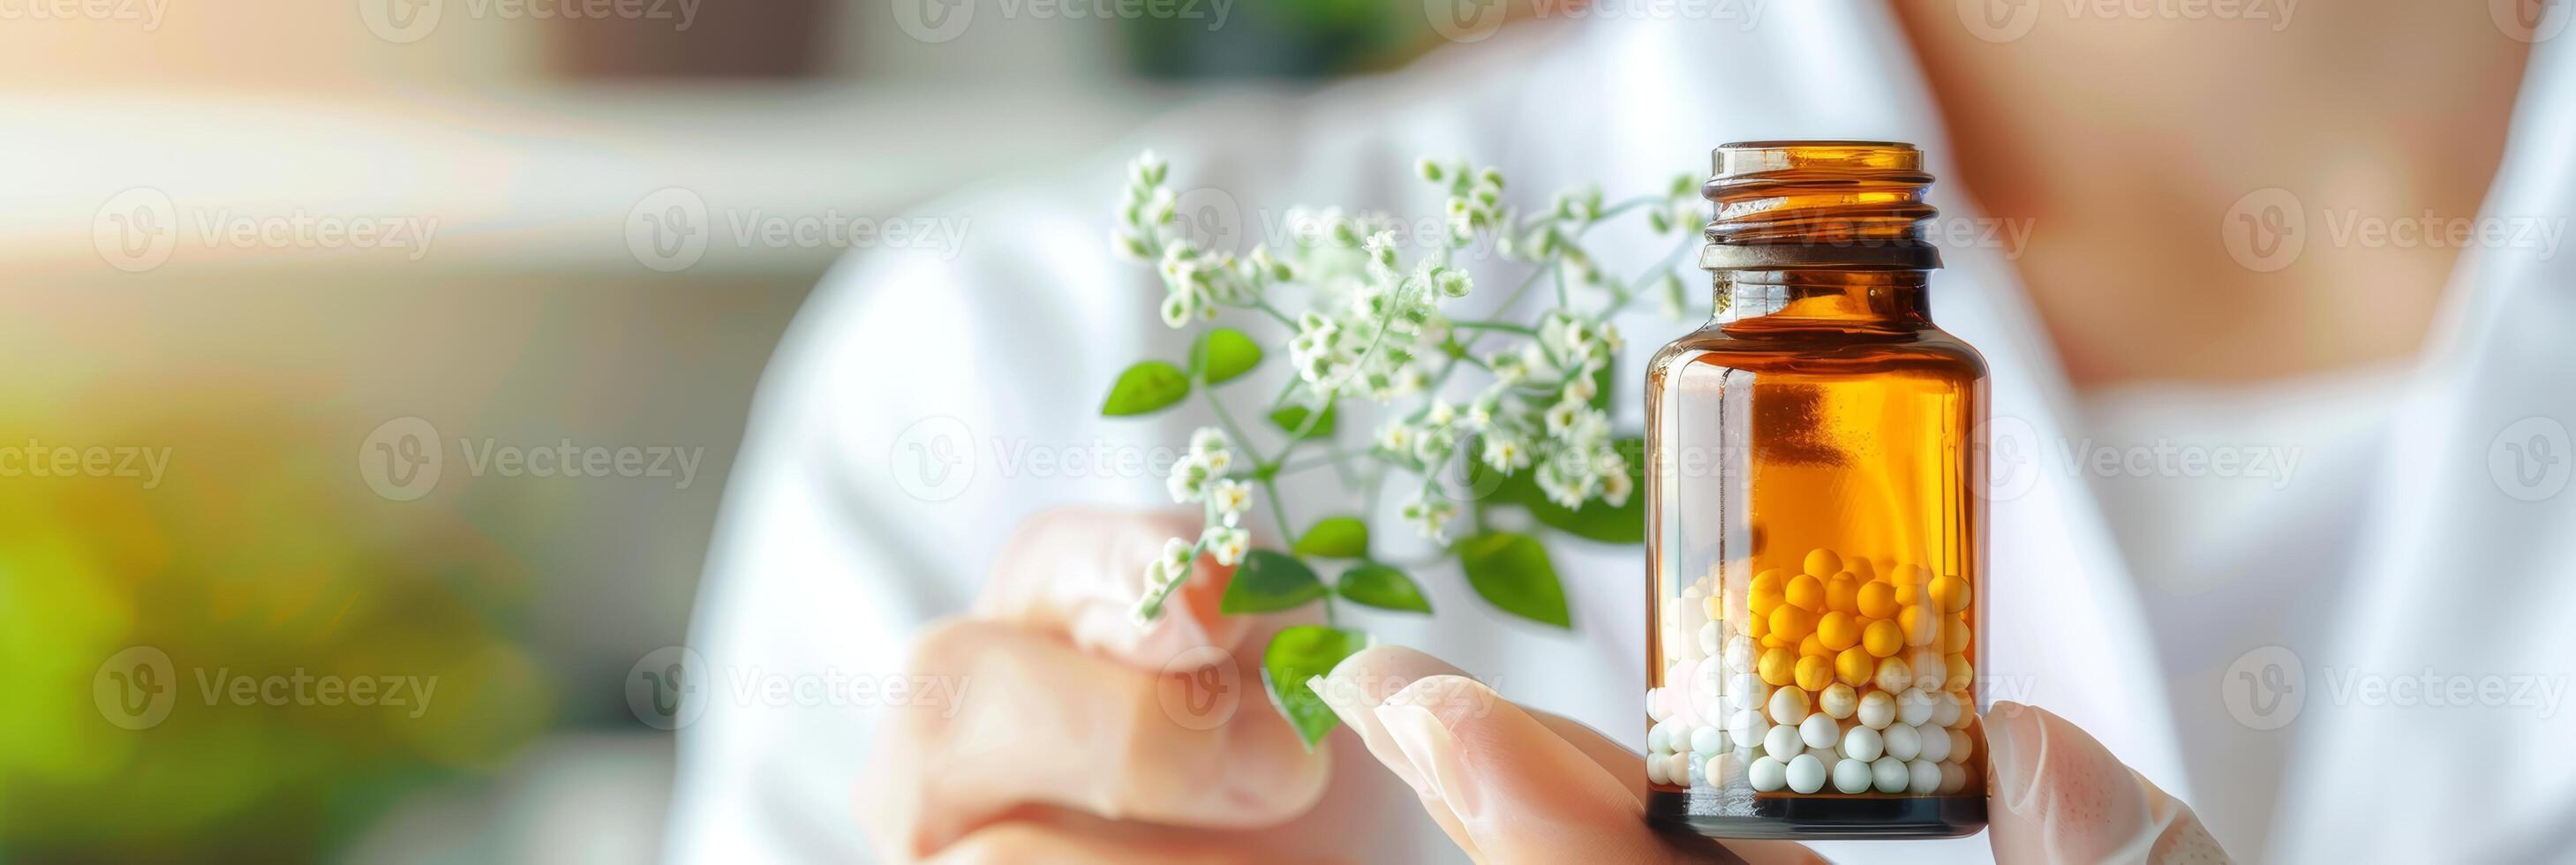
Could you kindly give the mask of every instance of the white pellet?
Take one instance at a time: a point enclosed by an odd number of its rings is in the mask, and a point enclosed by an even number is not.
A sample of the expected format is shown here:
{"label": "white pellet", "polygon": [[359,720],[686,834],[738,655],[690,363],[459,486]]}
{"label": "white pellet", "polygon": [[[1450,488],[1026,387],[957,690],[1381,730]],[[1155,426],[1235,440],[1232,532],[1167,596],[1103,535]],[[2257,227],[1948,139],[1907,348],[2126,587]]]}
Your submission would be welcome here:
{"label": "white pellet", "polygon": [[1874,729],[1884,729],[1892,723],[1896,716],[1896,708],[1893,698],[1883,691],[1874,691],[1861,696],[1855,717],[1866,727]]}
{"label": "white pellet", "polygon": [[[1748,781],[1757,792],[1775,792],[1786,786],[1786,763],[1766,756],[1753,761],[1747,769]],[[1903,788],[1900,782],[1899,789]]]}
{"label": "white pellet", "polygon": [[1932,718],[1934,710],[1932,694],[1921,690],[1909,689],[1899,693],[1895,699],[1898,723],[1919,726],[1926,723]]}
{"label": "white pellet", "polygon": [[1836,744],[1839,737],[1840,729],[1834,718],[1820,711],[1807,716],[1799,725],[1799,735],[1807,746],[1817,748],[1829,748]]}
{"label": "white pellet", "polygon": [[1646,761],[1647,776],[1651,784],[1664,784],[1671,783],[1666,771],[1667,765],[1663,760],[1650,755]]}
{"label": "white pellet", "polygon": [[1951,741],[1951,749],[1949,753],[1949,761],[1953,763],[1965,764],[1973,754],[1973,741],[1963,729],[1951,729],[1946,731],[1947,736]]}
{"label": "white pellet", "polygon": [[1856,794],[1868,791],[1872,783],[1872,768],[1869,762],[1857,759],[1843,759],[1833,765],[1831,774],[1834,787],[1839,792],[1847,794]]}
{"label": "white pellet", "polygon": [[1945,728],[1957,726],[1963,711],[1964,695],[1953,692],[1945,692],[1934,697],[1933,713],[1930,719],[1933,725]]}
{"label": "white pellet", "polygon": [[1849,685],[1839,682],[1834,682],[1817,695],[1818,708],[1825,714],[1837,720],[1848,718],[1856,711],[1859,699],[1856,691]]}
{"label": "white pellet", "polygon": [[1911,761],[1919,758],[1921,743],[1918,731],[1913,727],[1901,724],[1896,724],[1888,727],[1883,731],[1885,754],[1901,761]]}
{"label": "white pellet", "polygon": [[1677,753],[1669,756],[1668,776],[1673,779],[1673,783],[1681,785],[1689,785],[1693,783],[1692,775],[1696,762],[1689,753]]}
{"label": "white pellet", "polygon": [[1948,667],[1943,655],[1935,649],[1923,648],[1914,650],[1907,657],[1908,666],[1913,673],[1912,686],[1927,692],[1939,692],[1947,676]]}
{"label": "white pellet", "polygon": [[1897,657],[1890,657],[1879,660],[1873,681],[1881,690],[1890,693],[1900,692],[1912,686],[1913,678],[1911,669],[1905,660]]}
{"label": "white pellet", "polygon": [[1938,764],[1920,759],[1906,763],[1909,775],[1908,792],[1918,795],[1926,795],[1936,791],[1941,781],[1941,774]]}
{"label": "white pellet", "polygon": [[[1721,693],[1723,688],[1725,675],[1721,663],[1703,660],[1695,670],[1691,683],[1695,694],[1705,697],[1712,697]],[[1673,681],[1668,677],[1667,681]]]}
{"label": "white pellet", "polygon": [[1750,747],[1763,741],[1771,724],[1758,712],[1750,709],[1742,709],[1734,713],[1729,719],[1729,733],[1732,740],[1742,746]]}
{"label": "white pellet", "polygon": [[1969,696],[1965,693],[1951,692],[1948,697],[1959,707],[1958,717],[1951,723],[1943,725],[1953,729],[1965,729],[1976,717],[1973,704]]}
{"label": "white pellet", "polygon": [[1736,765],[1740,765],[1736,754],[1719,754],[1707,758],[1702,766],[1704,782],[1711,786],[1722,785]]}
{"label": "white pellet", "polygon": [[1673,750],[1670,743],[1669,735],[1671,731],[1672,721],[1667,720],[1651,724],[1647,739],[1647,748],[1650,753],[1667,753]]}
{"label": "white pellet", "polygon": [[1671,705],[1668,701],[1668,691],[1664,688],[1650,688],[1647,695],[1647,707],[1650,720],[1660,722],[1668,719],[1672,714]]}
{"label": "white pellet", "polygon": [[1789,762],[1785,768],[1785,780],[1790,789],[1801,794],[1815,793],[1821,790],[1828,776],[1828,771],[1825,765],[1814,756],[1802,754]]}
{"label": "white pellet", "polygon": [[1753,670],[1757,656],[1756,646],[1750,637],[1739,634],[1729,638],[1724,647],[1722,661],[1728,673],[1741,673]]}
{"label": "white pellet", "polygon": [[1935,792],[1946,795],[1959,792],[1965,786],[1966,776],[1964,768],[1956,763],[1944,763],[1940,765],[1941,780]]}
{"label": "white pellet", "polygon": [[1902,793],[1910,782],[1910,772],[1905,762],[1891,755],[1881,757],[1870,764],[1875,790],[1884,793]]}
{"label": "white pellet", "polygon": [[1714,621],[1705,621],[1698,626],[1697,637],[1702,656],[1717,654],[1720,647],[1720,630],[1719,623]]}
{"label": "white pellet", "polygon": [[1769,714],[1775,724],[1796,724],[1803,720],[1810,712],[1809,696],[1805,690],[1794,687],[1784,687],[1774,690],[1768,701]]}
{"label": "white pellet", "polygon": [[1880,731],[1865,726],[1853,728],[1844,734],[1841,744],[1841,753],[1848,758],[1864,762],[1874,761],[1884,754],[1884,740]]}
{"label": "white pellet", "polygon": [[1690,751],[1701,754],[1713,754],[1726,750],[1727,745],[1725,732],[1714,725],[1695,728],[1693,732]]}
{"label": "white pellet", "polygon": [[1739,709],[1761,709],[1767,707],[1771,687],[1755,673],[1740,673],[1729,677],[1725,694],[1731,705]]}
{"label": "white pellet", "polygon": [[1765,754],[1785,761],[1801,753],[1803,749],[1802,737],[1795,725],[1779,725],[1771,727],[1762,742]]}
{"label": "white pellet", "polygon": [[1951,752],[1952,740],[1949,731],[1928,725],[1916,727],[1920,741],[1919,759],[1936,763],[1945,761]]}

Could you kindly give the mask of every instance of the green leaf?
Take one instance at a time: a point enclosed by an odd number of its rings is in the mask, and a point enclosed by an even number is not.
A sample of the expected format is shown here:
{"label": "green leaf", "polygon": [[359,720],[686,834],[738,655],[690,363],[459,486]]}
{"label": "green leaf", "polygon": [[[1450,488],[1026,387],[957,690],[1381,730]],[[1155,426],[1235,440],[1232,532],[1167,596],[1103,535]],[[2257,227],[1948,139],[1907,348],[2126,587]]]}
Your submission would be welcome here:
{"label": "green leaf", "polygon": [[1612,403],[1614,378],[1613,369],[1616,363],[1605,363],[1593,374],[1592,381],[1596,391],[1590,401],[1591,406],[1602,411],[1609,411]]}
{"label": "green leaf", "polygon": [[1189,376],[1179,368],[1167,362],[1150,360],[1137,363],[1122,372],[1103,405],[1102,415],[1112,417],[1141,415],[1167,408],[1186,398],[1190,389]]}
{"label": "green leaf", "polygon": [[1254,368],[1263,359],[1263,352],[1253,340],[1241,331],[1230,328],[1220,328],[1203,335],[1193,346],[1191,352],[1191,368],[1202,376],[1206,384],[1213,385],[1234,379]]}
{"label": "green leaf", "polygon": [[1294,552],[1305,555],[1332,558],[1359,558],[1366,555],[1369,535],[1367,524],[1355,517],[1329,517],[1319,521],[1294,545]]}
{"label": "green leaf", "polygon": [[[1284,431],[1293,434],[1305,423],[1310,410],[1303,406],[1291,405],[1273,410],[1268,416],[1272,423]],[[1337,418],[1336,407],[1327,406],[1312,428],[1299,438],[1303,440],[1329,439],[1333,434]]]}
{"label": "green leaf", "polygon": [[1271,550],[1255,550],[1248,553],[1242,566],[1237,570],[1220,603],[1220,612],[1228,615],[1273,612],[1291,609],[1322,598],[1328,590],[1309,566],[1289,555]]}
{"label": "green leaf", "polygon": [[1370,645],[1368,635],[1359,631],[1316,625],[1300,625],[1284,629],[1274,636],[1264,653],[1263,674],[1265,686],[1279,712],[1293,724],[1309,751],[1340,722],[1337,716],[1307,684],[1310,678],[1326,675],[1343,660]]}
{"label": "green leaf", "polygon": [[1527,535],[1497,532],[1471,538],[1458,547],[1460,559],[1471,586],[1488,601],[1507,612],[1541,623],[1569,629],[1571,624],[1563,589],[1540,541]]}
{"label": "green leaf", "polygon": [[1343,573],[1337,582],[1336,589],[1341,596],[1359,604],[1382,609],[1417,612],[1429,614],[1432,610],[1427,598],[1412,578],[1401,569],[1370,561]]}

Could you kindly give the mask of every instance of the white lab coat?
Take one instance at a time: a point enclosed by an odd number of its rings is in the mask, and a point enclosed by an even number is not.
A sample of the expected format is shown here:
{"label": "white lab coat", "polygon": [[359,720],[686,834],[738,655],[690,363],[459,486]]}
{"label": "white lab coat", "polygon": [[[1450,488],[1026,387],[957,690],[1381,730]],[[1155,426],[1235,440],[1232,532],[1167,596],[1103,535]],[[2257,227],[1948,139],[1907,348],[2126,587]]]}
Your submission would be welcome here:
{"label": "white lab coat", "polygon": [[[1836,137],[1916,141],[1937,159],[1948,153],[1908,45],[1884,8],[1864,1],[1762,4],[1757,27],[1734,21],[1598,21],[1521,27],[1383,78],[1344,84],[1309,98],[1239,98],[1182,112],[1139,131],[1125,150],[1066,161],[1052,183],[974,190],[923,209],[972,221],[963,255],[887,250],[853,256],[812,296],[765,375],[726,502],[690,640],[715,672],[716,697],[681,735],[679,785],[666,854],[675,861],[844,861],[868,858],[849,806],[879,709],[864,705],[779,706],[724,690],[740,672],[899,675],[915,627],[968,606],[998,545],[1020,519],[1057,504],[1169,505],[1160,477],[1028,457],[1169,446],[1211,419],[1196,405],[1147,420],[1098,418],[1099,399],[1120,368],[1141,357],[1181,358],[1184,338],[1158,323],[1156,278],[1112,256],[1107,240],[1125,158],[1149,146],[1171,158],[1174,188],[1223,190],[1184,201],[1238,208],[1244,243],[1277,236],[1286,206],[1302,202],[1434,213],[1432,191],[1409,175],[1416,155],[1459,156],[1502,167],[1523,203],[1596,179],[1613,196],[1659,189],[1676,172],[1706,170],[1708,149],[1728,140]],[[2348,592],[2303,601],[2327,608],[2342,648],[2285,669],[2302,704],[2273,741],[2291,754],[2265,849],[2232,850],[2240,859],[2460,861],[2576,857],[2576,721],[2528,706],[2408,707],[2350,690],[2325,674],[2569,677],[2576,655],[2576,493],[2514,498],[2489,460],[2564,486],[2576,399],[2576,265],[2527,247],[2468,251],[2427,354],[2408,376],[2386,471],[2370,484],[2372,517]],[[2085,480],[2036,455],[1999,486],[1991,511],[1989,697],[2040,704],[2080,724],[2144,775],[2188,802],[2198,780],[2185,772],[2176,725],[2240,723],[2226,713],[2176,716],[2132,584]],[[1551,540],[1576,619],[1570,635],[1515,621],[1479,601],[1452,569],[1423,574],[1439,616],[1361,615],[1381,639],[1420,647],[1492,680],[1506,696],[1576,718],[1639,748],[1644,670],[1639,550]],[[2070,386],[1998,249],[1952,248],[1933,288],[1935,318],[1990,360],[1996,434],[2030,436],[2020,453],[2038,455],[2069,426]],[[2567,220],[2576,194],[2576,61],[2560,38],[2537,46],[2489,213]],[[1376,840],[1372,861],[1455,861],[1457,853],[1400,795],[1401,827]],[[1830,845],[1836,859],[1983,860],[1983,840]],[[1623,319],[1626,378],[1663,342],[1691,328],[1642,311]],[[1600,253],[1629,273],[1660,256],[1670,239],[1605,229]],[[1348,500],[1328,476],[1290,485],[1288,508],[1304,520]],[[1248,409],[1290,372],[1274,361],[1230,394]],[[967,480],[931,476],[913,446],[927,441]],[[1974,217],[1953,185],[1932,195],[1952,218]],[[2511,463],[2537,433],[2556,459]],[[1623,429],[1642,425],[1633,393],[1617,407]],[[1342,435],[1355,439],[1374,423],[1353,414]],[[2210,694],[2230,685],[2228,671],[2210,671]],[[1798,62],[1826,55],[1876,64]],[[1383,518],[1381,538],[1409,535]]]}

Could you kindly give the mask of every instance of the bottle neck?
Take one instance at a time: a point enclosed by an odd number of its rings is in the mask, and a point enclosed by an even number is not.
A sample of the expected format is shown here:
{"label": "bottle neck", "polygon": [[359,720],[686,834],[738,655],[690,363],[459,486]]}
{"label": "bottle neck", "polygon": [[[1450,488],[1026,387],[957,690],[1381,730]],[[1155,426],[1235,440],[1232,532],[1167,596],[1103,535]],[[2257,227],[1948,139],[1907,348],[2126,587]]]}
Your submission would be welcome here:
{"label": "bottle neck", "polygon": [[1802,269],[1768,271],[1740,270],[1716,271],[1714,282],[1717,313],[1715,323],[1730,330],[1815,327],[1901,331],[1931,326],[1926,270],[1866,270]]}

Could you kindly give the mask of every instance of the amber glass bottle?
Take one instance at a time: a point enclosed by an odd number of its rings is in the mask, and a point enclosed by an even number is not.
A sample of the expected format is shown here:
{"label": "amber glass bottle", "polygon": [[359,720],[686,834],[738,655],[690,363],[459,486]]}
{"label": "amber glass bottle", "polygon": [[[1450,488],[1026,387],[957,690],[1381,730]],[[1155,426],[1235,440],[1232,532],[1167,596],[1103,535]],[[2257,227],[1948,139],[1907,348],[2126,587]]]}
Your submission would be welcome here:
{"label": "amber glass bottle", "polygon": [[1706,194],[1717,205],[1701,264],[1713,273],[1717,316],[1661,351],[1647,369],[1650,819],[1661,828],[1724,838],[1944,837],[1971,834],[1985,825],[1986,756],[1978,710],[1986,529],[1981,495],[1987,369],[1977,351],[1932,324],[1926,278],[1940,261],[1921,228],[1936,213],[1922,198],[1931,181],[1916,147],[1893,142],[1747,142],[1718,148]]}

